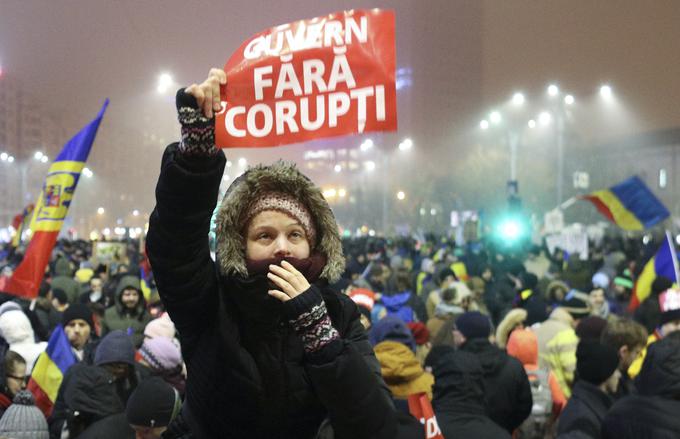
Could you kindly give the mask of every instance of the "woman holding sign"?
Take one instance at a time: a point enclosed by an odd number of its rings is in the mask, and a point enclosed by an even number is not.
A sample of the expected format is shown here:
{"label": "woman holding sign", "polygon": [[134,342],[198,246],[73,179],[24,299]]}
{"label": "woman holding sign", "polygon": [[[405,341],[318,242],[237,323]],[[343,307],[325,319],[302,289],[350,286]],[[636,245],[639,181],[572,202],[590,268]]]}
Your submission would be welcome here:
{"label": "woman holding sign", "polygon": [[159,292],[179,333],[188,370],[186,398],[180,419],[166,435],[178,438],[177,430],[188,429],[195,438],[314,438],[330,424],[337,438],[398,438],[396,414],[380,374],[380,368],[360,321],[360,314],[351,300],[326,287],[343,273],[344,262],[338,230],[333,214],[318,188],[292,165],[280,162],[270,166],[255,166],[236,180],[228,190],[217,215],[217,263],[211,260],[207,236],[226,160],[223,152],[214,147],[214,113],[220,110],[220,87],[226,87],[226,74],[213,68],[205,82],[177,92],[177,105],[182,131],[182,141],[169,145],[164,154],[156,192],[157,204],[150,218],[147,248]]}

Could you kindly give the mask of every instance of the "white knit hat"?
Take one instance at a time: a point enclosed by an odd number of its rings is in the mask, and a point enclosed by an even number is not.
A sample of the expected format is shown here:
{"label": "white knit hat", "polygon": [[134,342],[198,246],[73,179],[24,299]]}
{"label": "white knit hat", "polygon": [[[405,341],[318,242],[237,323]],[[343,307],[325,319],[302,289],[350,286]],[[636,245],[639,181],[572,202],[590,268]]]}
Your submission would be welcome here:
{"label": "white knit hat", "polygon": [[44,415],[35,405],[34,398],[30,391],[22,390],[15,397],[12,403],[0,419],[0,436],[7,437],[13,439],[49,439],[48,425]]}

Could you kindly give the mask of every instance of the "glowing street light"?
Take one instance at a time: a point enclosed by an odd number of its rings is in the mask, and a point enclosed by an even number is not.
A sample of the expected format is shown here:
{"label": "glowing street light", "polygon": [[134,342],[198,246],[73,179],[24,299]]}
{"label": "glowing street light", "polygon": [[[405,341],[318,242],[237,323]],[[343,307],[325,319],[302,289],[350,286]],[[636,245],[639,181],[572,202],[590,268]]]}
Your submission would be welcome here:
{"label": "glowing street light", "polygon": [[139,216],[139,210],[135,209],[134,211],[133,209],[132,215],[136,217]]}
{"label": "glowing street light", "polygon": [[549,112],[545,111],[540,113],[538,118],[541,125],[547,125],[551,122],[552,118],[551,114]]}
{"label": "glowing street light", "polygon": [[244,158],[239,158],[238,163],[239,166],[241,167],[245,167],[247,164],[247,160]]}
{"label": "glowing street light", "polygon": [[227,160],[226,164],[226,168],[227,166],[228,168],[232,166],[234,164],[229,160]]}
{"label": "glowing street light", "polygon": [[93,172],[88,168],[87,167],[83,168],[83,175],[87,178],[91,178],[93,176]]}
{"label": "glowing street light", "polygon": [[336,173],[340,173],[342,170],[342,166],[340,164],[336,164],[334,167],[334,170]]}
{"label": "glowing street light", "polygon": [[47,163],[49,160],[48,156],[44,155],[43,155],[40,160],[43,163]]}
{"label": "glowing street light", "polygon": [[528,121],[528,127],[532,129],[534,129],[536,126],[536,121],[532,119]]}
{"label": "glowing street light", "polygon": [[340,198],[344,198],[347,194],[347,192],[346,190],[341,188],[341,189],[338,190],[338,195]]}
{"label": "glowing street light", "polygon": [[489,122],[486,120],[482,120],[480,123],[480,128],[483,130],[487,130],[489,127]]}
{"label": "glowing street light", "polygon": [[10,155],[7,159],[7,160],[9,163],[13,163],[15,159],[14,157]]}
{"label": "glowing street light", "polygon": [[374,146],[374,141],[373,143],[372,139],[367,139],[363,141],[360,146],[361,151],[366,151],[370,149]]}
{"label": "glowing street light", "polygon": [[550,84],[547,89],[548,94],[549,96],[554,97],[558,95],[559,94],[559,90],[558,86],[554,84]]}
{"label": "glowing street light", "polygon": [[9,157],[9,155],[7,153],[3,152],[1,153],[0,154],[0,160],[5,161],[7,161]]}
{"label": "glowing street light", "polygon": [[409,150],[412,148],[413,144],[412,140],[409,138],[405,138],[399,145],[399,150],[404,151]]}
{"label": "glowing street light", "polygon": [[401,201],[405,199],[405,195],[404,191],[398,191],[396,197],[397,195],[397,199]]}
{"label": "glowing street light", "polygon": [[323,196],[326,198],[334,198],[337,194],[337,193],[336,189],[332,188],[330,188],[323,191]]}
{"label": "glowing street light", "polygon": [[374,171],[376,167],[376,165],[374,161],[367,161],[363,163],[367,171]]}
{"label": "glowing street light", "polygon": [[611,86],[605,84],[601,86],[599,92],[602,98],[607,99],[611,99],[613,95]]}
{"label": "glowing street light", "polygon": [[103,215],[105,213],[105,209],[103,207],[99,207],[97,210],[97,214],[99,215]]}
{"label": "glowing street light", "polygon": [[573,96],[571,95],[566,95],[564,99],[564,103],[567,105],[571,105],[574,104],[575,100]]}
{"label": "glowing street light", "polygon": [[518,92],[514,94],[512,98],[512,103],[516,106],[520,106],[524,104],[525,102],[525,97],[522,93]]}
{"label": "glowing street light", "polygon": [[40,151],[36,151],[34,154],[34,159],[39,160],[41,160],[42,159],[44,154]]}
{"label": "glowing street light", "polygon": [[173,84],[173,80],[169,73],[164,73],[159,76],[159,78],[157,88],[158,93],[163,94],[165,94]]}
{"label": "glowing street light", "polygon": [[497,124],[501,122],[501,114],[497,111],[493,111],[490,115],[489,117],[490,121],[494,124]]}

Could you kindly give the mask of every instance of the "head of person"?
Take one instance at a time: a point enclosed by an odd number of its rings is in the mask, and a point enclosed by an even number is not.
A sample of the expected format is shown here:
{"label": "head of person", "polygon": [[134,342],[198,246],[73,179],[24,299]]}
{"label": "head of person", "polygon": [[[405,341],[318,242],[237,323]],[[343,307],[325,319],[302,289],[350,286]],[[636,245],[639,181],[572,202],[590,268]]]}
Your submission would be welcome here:
{"label": "head of person", "polygon": [[136,310],[143,302],[143,296],[141,290],[141,286],[140,279],[136,276],[128,275],[121,278],[117,287],[117,294],[118,300],[123,309],[129,311]]}
{"label": "head of person", "polygon": [[132,339],[120,330],[115,330],[107,334],[100,342],[95,352],[94,360],[94,364],[105,369],[110,372],[116,380],[122,380],[129,376],[131,370],[134,366],[135,362],[135,350],[133,344]]}
{"label": "head of person", "polygon": [[103,280],[98,276],[100,275],[95,275],[89,280],[90,290],[94,293],[101,293],[103,288]]}
{"label": "head of person", "polygon": [[591,311],[589,300],[589,296],[586,294],[572,289],[565,297],[560,307],[569,313],[573,319],[572,327],[576,328],[580,320],[589,316]]}
{"label": "head of person", "polygon": [[619,369],[623,372],[627,371],[631,364],[638,356],[646,344],[648,334],[645,327],[630,319],[624,319],[623,318],[609,322],[602,333],[601,342],[613,348],[618,352],[619,358]]}
{"label": "head of person", "polygon": [[160,336],[170,338],[170,339],[175,338],[176,334],[176,329],[174,323],[171,319],[168,313],[163,313],[158,317],[150,321],[146,326],[144,330],[144,338],[154,338]]}
{"label": "head of person", "polygon": [[599,341],[603,332],[608,324],[607,320],[597,316],[587,316],[579,321],[575,329],[575,333],[580,340],[592,340]]}
{"label": "head of person", "polygon": [[62,315],[62,323],[66,334],[72,347],[78,350],[82,350],[89,340],[94,326],[92,312],[88,306],[80,303],[69,306]]}
{"label": "head of person", "polygon": [[63,289],[55,288],[52,291],[52,299],[51,301],[54,308],[60,310],[68,304],[68,299],[66,294]]}
{"label": "head of person", "polygon": [[613,284],[613,290],[615,295],[617,299],[623,301],[629,299],[634,286],[634,284],[626,269],[621,275],[615,277]]}
{"label": "head of person", "polygon": [[508,354],[516,358],[525,366],[533,366],[538,364],[538,340],[536,334],[532,331],[528,329],[515,329],[510,335],[506,348]]}
{"label": "head of person", "polygon": [[591,281],[593,289],[598,289],[607,290],[610,285],[610,280],[608,275],[602,272],[598,272],[593,275]]}
{"label": "head of person", "polygon": [[669,289],[659,295],[659,303],[661,312],[659,332],[663,338],[673,332],[680,331],[680,290],[674,289]]}
{"label": "head of person", "polygon": [[477,311],[470,311],[461,315],[455,320],[453,332],[454,343],[456,347],[460,347],[470,340],[479,339],[484,339],[488,340],[493,330],[491,322],[487,316]]}
{"label": "head of person", "polygon": [[561,303],[565,298],[569,290],[569,288],[567,284],[561,281],[553,281],[548,285],[546,295],[549,302],[553,304],[557,303]]}
{"label": "head of person", "polygon": [[12,403],[7,409],[0,420],[0,437],[4,438],[21,439],[30,439],[37,438],[44,439],[49,438],[48,425],[44,415],[35,405],[35,400],[31,392],[27,390],[20,390],[14,397]]}
{"label": "head of person", "polygon": [[596,287],[590,291],[589,296],[589,303],[591,307],[591,312],[594,314],[599,315],[599,314],[605,306],[606,302],[605,291],[602,287]]}
{"label": "head of person", "polygon": [[440,288],[445,289],[449,287],[452,283],[456,281],[456,277],[454,272],[448,267],[441,270],[438,274],[438,284]]}
{"label": "head of person", "polygon": [[579,379],[599,387],[605,393],[613,394],[617,391],[621,373],[619,370],[619,357],[617,351],[612,347],[601,343],[595,340],[583,340],[578,343],[576,354],[577,361],[576,368]]}
{"label": "head of person", "polygon": [[34,331],[27,316],[22,310],[11,309],[0,314],[0,334],[7,342],[11,346],[15,344],[28,343],[35,343]]}
{"label": "head of person", "polygon": [[182,358],[179,345],[171,339],[161,336],[157,337],[145,339],[139,350],[141,358],[155,374],[163,376],[170,375],[181,371],[182,367]]}
{"label": "head of person", "polygon": [[337,224],[331,210],[320,189],[315,185],[292,164],[280,161],[270,165],[259,165],[251,168],[234,181],[229,188],[218,210],[216,220],[216,252],[220,271],[226,275],[237,275],[244,278],[268,270],[269,263],[276,263],[285,258],[295,266],[295,261],[306,261],[297,269],[311,281],[322,278],[332,283],[338,280],[344,271],[345,263]]}
{"label": "head of person", "polygon": [[411,275],[409,270],[405,268],[401,267],[396,269],[394,273],[394,287],[396,292],[403,292],[411,290]]}
{"label": "head of person", "polygon": [[178,391],[158,377],[153,377],[141,382],[133,392],[127,402],[126,411],[127,420],[136,435],[136,439],[159,439],[168,426],[177,416],[181,409],[182,402]]}
{"label": "head of person", "polygon": [[396,317],[388,315],[373,325],[369,334],[369,340],[373,346],[375,346],[384,341],[390,341],[402,343],[408,347],[414,352],[416,351],[416,342],[412,332],[406,324],[400,319]]}
{"label": "head of person", "polygon": [[5,392],[10,399],[14,397],[19,391],[26,388],[26,379],[27,369],[26,360],[19,354],[10,350],[6,352],[4,360],[5,380]]}

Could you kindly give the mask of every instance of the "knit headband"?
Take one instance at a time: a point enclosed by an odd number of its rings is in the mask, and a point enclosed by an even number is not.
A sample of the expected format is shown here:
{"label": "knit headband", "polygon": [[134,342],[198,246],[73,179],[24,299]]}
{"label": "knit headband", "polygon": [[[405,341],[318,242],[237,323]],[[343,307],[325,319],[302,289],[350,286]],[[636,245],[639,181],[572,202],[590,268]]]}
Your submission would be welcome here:
{"label": "knit headband", "polygon": [[311,247],[314,247],[316,236],[316,230],[310,213],[306,206],[293,196],[282,192],[269,192],[264,194],[256,200],[250,205],[242,219],[241,223],[245,228],[253,218],[261,212],[271,210],[283,213],[298,221],[304,230]]}

